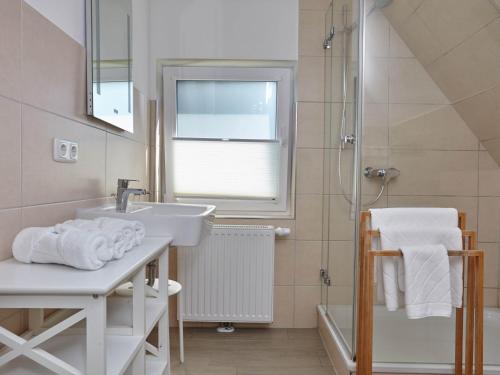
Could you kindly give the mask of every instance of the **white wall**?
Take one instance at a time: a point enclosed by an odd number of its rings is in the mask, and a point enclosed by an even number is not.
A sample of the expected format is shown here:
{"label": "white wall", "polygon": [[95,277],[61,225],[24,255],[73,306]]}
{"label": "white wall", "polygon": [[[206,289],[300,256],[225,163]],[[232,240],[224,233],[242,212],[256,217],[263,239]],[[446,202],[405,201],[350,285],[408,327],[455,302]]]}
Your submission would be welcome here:
{"label": "white wall", "polygon": [[[150,50],[152,62],[151,89],[156,88],[156,62],[160,59],[212,59],[273,60],[298,60],[298,0],[151,0],[150,29]],[[153,91],[150,95],[155,96]]]}
{"label": "white wall", "polygon": [[61,29],[71,37],[83,46],[85,43],[85,0],[24,0],[31,6]]}
{"label": "white wall", "polygon": [[132,13],[133,17],[132,34],[133,56],[133,78],[135,87],[147,96],[148,95],[149,65],[149,0],[132,0]]}

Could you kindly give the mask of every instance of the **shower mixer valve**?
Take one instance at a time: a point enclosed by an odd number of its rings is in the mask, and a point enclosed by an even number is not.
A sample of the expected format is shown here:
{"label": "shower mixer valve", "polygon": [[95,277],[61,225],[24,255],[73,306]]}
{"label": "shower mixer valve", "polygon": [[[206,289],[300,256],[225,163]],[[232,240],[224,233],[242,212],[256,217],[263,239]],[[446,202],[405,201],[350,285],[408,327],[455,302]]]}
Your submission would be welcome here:
{"label": "shower mixer valve", "polygon": [[341,137],[341,141],[343,145],[349,144],[354,145],[356,141],[356,137],[353,135],[345,135]]}
{"label": "shower mixer valve", "polygon": [[387,181],[398,176],[399,176],[400,172],[398,169],[394,168],[380,168],[366,167],[364,170],[364,176],[368,178],[372,178],[376,177],[380,178],[387,179]]}

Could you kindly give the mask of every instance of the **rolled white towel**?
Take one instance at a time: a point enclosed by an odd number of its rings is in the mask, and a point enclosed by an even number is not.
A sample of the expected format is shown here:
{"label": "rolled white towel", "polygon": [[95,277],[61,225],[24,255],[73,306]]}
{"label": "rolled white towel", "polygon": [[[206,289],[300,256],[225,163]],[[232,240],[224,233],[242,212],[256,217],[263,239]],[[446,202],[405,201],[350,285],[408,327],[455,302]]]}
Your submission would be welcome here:
{"label": "rolled white towel", "polygon": [[73,267],[86,270],[96,270],[104,266],[106,262],[102,260],[100,254],[109,250],[109,246],[108,237],[100,231],[86,231],[76,228],[72,228],[65,231],[58,236],[57,247],[59,253],[63,259],[64,263]]}
{"label": "rolled white towel", "polygon": [[55,227],[55,231],[60,234],[64,232],[66,229],[70,228],[75,227],[79,229],[91,231],[92,230],[100,230],[98,223],[97,223],[93,220],[80,219],[76,219],[74,220],[68,220],[60,224],[56,224]]}
{"label": "rolled white towel", "polygon": [[136,240],[136,245],[140,245],[142,242],[145,236],[146,232],[145,227],[143,223],[138,221],[134,221],[135,236]]}
{"label": "rolled white towel", "polygon": [[55,226],[55,231],[60,234],[61,234],[68,230],[75,228],[89,232],[100,232],[108,238],[108,248],[101,248],[98,255],[100,260],[108,262],[112,259],[118,259],[122,257],[125,251],[125,244],[122,233],[118,232],[114,232],[106,233],[99,227],[99,223],[93,220],[77,219],[73,220],[69,220]]}
{"label": "rolled white towel", "polygon": [[62,234],[57,233],[53,227],[40,228],[36,227],[23,229],[15,238],[12,248],[14,257],[20,262],[29,263],[49,263],[62,264],[85,270],[95,270],[100,268],[107,262],[101,259],[103,254],[108,250],[108,238],[99,231],[86,231],[72,227],[66,228]]}
{"label": "rolled white towel", "polygon": [[141,243],[145,235],[145,227],[141,222],[137,221],[126,220],[106,217],[103,217],[95,219],[99,226],[104,232],[109,233],[121,232],[123,235],[126,243],[125,250],[126,251]]}
{"label": "rolled white towel", "polygon": [[[27,263],[31,263],[34,251],[39,248],[38,243],[42,237],[54,233],[54,227],[30,227],[22,230],[17,234],[13,242],[12,249],[14,258],[21,262]],[[57,250],[55,246],[53,250]]]}

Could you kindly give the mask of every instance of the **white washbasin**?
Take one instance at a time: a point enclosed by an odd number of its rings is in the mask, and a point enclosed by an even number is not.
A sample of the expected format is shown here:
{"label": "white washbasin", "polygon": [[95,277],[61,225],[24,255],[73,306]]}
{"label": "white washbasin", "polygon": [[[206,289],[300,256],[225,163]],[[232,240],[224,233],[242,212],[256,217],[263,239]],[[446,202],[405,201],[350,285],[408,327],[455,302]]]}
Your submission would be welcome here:
{"label": "white washbasin", "polygon": [[117,212],[114,205],[77,210],[76,217],[84,219],[93,219],[99,217],[114,217],[124,219],[141,221],[146,226],[146,236],[168,236],[173,238],[172,245],[177,246],[194,246],[198,245],[204,233],[208,233],[208,228],[213,221],[215,216],[215,206],[209,205],[197,205],[165,203],[147,203],[133,204],[129,203],[126,213]]}

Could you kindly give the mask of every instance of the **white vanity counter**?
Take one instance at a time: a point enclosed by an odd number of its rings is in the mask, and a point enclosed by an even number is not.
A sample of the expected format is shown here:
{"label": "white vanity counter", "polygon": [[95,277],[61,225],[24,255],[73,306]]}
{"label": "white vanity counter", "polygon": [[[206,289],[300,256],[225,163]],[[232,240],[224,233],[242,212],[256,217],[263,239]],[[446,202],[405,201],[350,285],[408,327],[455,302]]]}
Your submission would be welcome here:
{"label": "white vanity counter", "polygon": [[0,295],[7,294],[54,294],[58,295],[71,294],[101,295],[110,293],[128,277],[155,258],[171,243],[171,237],[146,237],[141,245],[126,253],[122,259],[109,262],[101,269],[94,271],[79,270],[71,267],[53,264],[29,264],[18,262],[13,258],[0,262]]}
{"label": "white vanity counter", "polygon": [[[0,374],[18,375],[65,374],[120,375],[169,374],[168,285],[168,249],[171,239],[167,237],[147,237],[142,244],[129,252],[120,260],[107,263],[102,269],[95,271],[84,271],[59,265],[20,263],[11,258],[0,263],[0,308],[30,308],[30,330],[39,334],[18,336],[0,326],[0,342],[11,348],[10,352],[0,353]],[[159,259],[159,298],[145,298],[145,267],[153,259]],[[134,285],[134,296],[126,298],[113,296],[114,288],[127,281],[132,281]],[[51,325],[44,327],[43,308],[61,309],[62,316]],[[146,338],[155,326],[158,326],[158,348],[146,343]]]}

